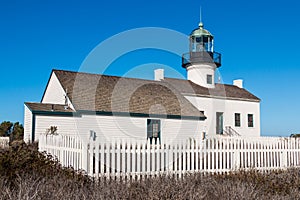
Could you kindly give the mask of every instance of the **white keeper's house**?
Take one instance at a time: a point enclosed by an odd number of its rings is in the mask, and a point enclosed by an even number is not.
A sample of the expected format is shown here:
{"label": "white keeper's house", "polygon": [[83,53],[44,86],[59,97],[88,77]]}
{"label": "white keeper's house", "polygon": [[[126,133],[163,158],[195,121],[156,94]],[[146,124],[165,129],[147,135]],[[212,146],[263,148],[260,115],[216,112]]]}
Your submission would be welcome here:
{"label": "white keeper's house", "polygon": [[214,51],[214,36],[204,28],[201,22],[198,28],[191,32],[189,39],[190,45],[190,51],[182,56],[182,65],[187,71],[187,80],[183,79],[165,78],[163,69],[154,70],[155,80],[147,80],[60,70],[53,70],[40,103],[25,103],[24,120],[24,138],[26,142],[38,141],[39,135],[43,134],[52,127],[56,127],[59,134],[76,135],[88,140],[91,133],[99,139],[104,140],[120,139],[129,140],[145,140],[170,142],[192,138],[200,138],[217,135],[229,136],[254,137],[260,136],[260,99],[243,88],[243,80],[235,80],[232,85],[215,83],[215,70],[221,66],[221,54]]}

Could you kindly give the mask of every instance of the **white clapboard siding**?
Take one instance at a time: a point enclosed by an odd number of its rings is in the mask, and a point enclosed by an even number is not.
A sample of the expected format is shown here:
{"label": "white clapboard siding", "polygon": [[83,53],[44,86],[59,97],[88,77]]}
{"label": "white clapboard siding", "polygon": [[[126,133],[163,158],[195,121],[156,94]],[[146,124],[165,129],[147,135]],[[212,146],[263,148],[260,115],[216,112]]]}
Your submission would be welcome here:
{"label": "white clapboard siding", "polygon": [[9,137],[0,137],[0,148],[5,148],[9,146]]}
{"label": "white clapboard siding", "polygon": [[102,140],[89,140],[88,144],[83,144],[79,137],[65,136],[61,136],[41,135],[39,145],[40,151],[45,151],[57,157],[63,166],[72,166],[76,169],[81,169],[86,170],[89,175],[94,177],[120,180],[141,179],[151,176],[156,176],[160,174],[173,174],[180,178],[186,173],[196,172],[209,173],[222,173],[240,169],[253,169],[264,170],[283,169],[289,167],[299,167],[300,151],[299,139],[295,138],[276,138],[264,137],[254,138],[232,137],[214,137],[203,140],[190,139],[176,143],[168,143],[158,141],[158,144],[150,144],[149,139],[147,142],[124,140],[118,140],[104,143]]}
{"label": "white clapboard siding", "polygon": [[[199,110],[205,111],[205,115],[207,118],[204,123],[206,128],[205,132],[211,135],[215,135],[216,125],[217,123],[215,115],[216,112],[224,112],[224,127],[229,126],[234,127],[235,131],[236,131],[244,137],[256,137],[260,136],[260,102],[243,101],[239,100],[234,100],[229,98],[219,99],[218,98],[202,97],[190,95],[185,95],[185,99],[186,98]],[[241,122],[242,126],[238,127],[234,126],[234,113],[241,113]],[[246,126],[248,122],[247,117],[248,114],[253,114],[254,118],[254,127],[250,127]]]}
{"label": "white clapboard siding", "polygon": [[[79,136],[78,133],[76,123],[76,119],[75,117],[61,116],[46,116],[36,115],[35,130],[35,141],[38,141],[39,139],[39,135],[42,134],[46,133],[46,130],[50,128],[52,126],[56,126],[58,131],[61,135],[68,135]],[[86,136],[86,134],[84,138],[88,137]]]}
{"label": "white clapboard siding", "polygon": [[62,104],[65,104],[65,92],[58,79],[54,72],[53,71],[50,78],[42,100],[42,103]]}
{"label": "white clapboard siding", "polygon": [[23,139],[26,143],[31,142],[32,138],[32,113],[26,105],[24,105],[24,139]]}
{"label": "white clapboard siding", "polygon": [[[81,137],[86,143],[91,130],[95,132],[98,139],[107,142],[111,142],[115,140],[134,140],[138,142],[145,142],[147,137],[147,118],[137,117],[109,116],[95,115],[69,116],[44,116],[36,115],[35,132],[35,140],[38,140],[39,134],[47,132],[45,131],[52,126],[56,126],[60,134],[65,135],[71,135]],[[189,138],[195,138],[200,139],[201,136],[200,131],[202,127],[201,122],[194,120],[183,120],[165,119],[161,119],[161,141],[171,143],[178,141],[185,140]]]}

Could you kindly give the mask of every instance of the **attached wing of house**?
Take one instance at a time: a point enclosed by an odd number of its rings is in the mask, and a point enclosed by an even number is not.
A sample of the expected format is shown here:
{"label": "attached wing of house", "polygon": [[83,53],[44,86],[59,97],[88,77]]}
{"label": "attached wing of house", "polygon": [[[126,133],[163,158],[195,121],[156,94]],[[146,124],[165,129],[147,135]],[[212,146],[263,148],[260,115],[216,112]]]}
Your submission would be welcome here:
{"label": "attached wing of house", "polygon": [[225,135],[231,135],[251,137],[256,137],[260,136],[260,99],[245,89],[236,85],[220,84],[215,84],[215,88],[207,88],[196,84],[189,80],[166,78],[163,81],[171,85],[175,88],[199,110],[207,117],[204,124],[204,131],[209,135],[214,135],[218,134]]}

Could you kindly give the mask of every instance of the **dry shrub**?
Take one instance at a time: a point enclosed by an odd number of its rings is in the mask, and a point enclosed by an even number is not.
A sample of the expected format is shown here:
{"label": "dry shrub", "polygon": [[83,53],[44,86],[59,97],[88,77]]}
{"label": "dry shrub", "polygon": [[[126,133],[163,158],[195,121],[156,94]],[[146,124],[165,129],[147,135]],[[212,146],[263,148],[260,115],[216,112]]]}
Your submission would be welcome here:
{"label": "dry shrub", "polygon": [[7,200],[24,199],[40,199],[63,200],[95,199],[200,199],[210,200],[241,199],[300,199],[299,189],[300,187],[299,169],[291,169],[283,171],[273,171],[262,173],[254,170],[218,175],[205,175],[198,173],[190,174],[186,174],[183,179],[178,179],[173,176],[164,175],[143,180],[127,182],[122,182],[115,180],[101,180],[96,181],[89,178],[84,174],[69,168],[64,168],[52,157],[44,153],[38,152],[35,144],[28,145],[18,142],[8,149],[0,150],[0,189],[1,187],[0,199]]}

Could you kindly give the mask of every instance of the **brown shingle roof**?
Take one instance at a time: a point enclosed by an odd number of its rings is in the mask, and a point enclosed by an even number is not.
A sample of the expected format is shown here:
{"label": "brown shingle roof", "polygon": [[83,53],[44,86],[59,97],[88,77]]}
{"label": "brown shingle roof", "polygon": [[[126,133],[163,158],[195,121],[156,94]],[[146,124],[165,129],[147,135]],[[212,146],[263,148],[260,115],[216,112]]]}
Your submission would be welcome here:
{"label": "brown shingle roof", "polygon": [[233,85],[221,84],[217,84],[216,83],[215,88],[208,88],[200,86],[192,82],[192,81],[180,79],[167,78],[163,81],[171,85],[184,95],[189,95],[187,94],[193,95],[209,97],[218,97],[230,99],[253,101],[259,102],[261,100],[260,99],[246,90]]}
{"label": "brown shingle roof", "polygon": [[65,109],[65,105],[55,104],[38,103],[35,103],[25,102],[25,106],[26,104],[28,108],[33,111],[44,111],[51,112],[49,111],[54,112],[74,112],[74,110],[72,110],[72,109],[68,107],[69,108]]}
{"label": "brown shingle roof", "polygon": [[178,116],[187,116],[204,118],[205,116],[172,86],[164,82],[111,76],[74,72],[59,70],[53,70],[67,94],[76,110],[100,111],[107,112],[137,113],[146,114],[156,114]]}

